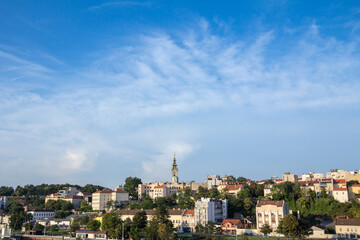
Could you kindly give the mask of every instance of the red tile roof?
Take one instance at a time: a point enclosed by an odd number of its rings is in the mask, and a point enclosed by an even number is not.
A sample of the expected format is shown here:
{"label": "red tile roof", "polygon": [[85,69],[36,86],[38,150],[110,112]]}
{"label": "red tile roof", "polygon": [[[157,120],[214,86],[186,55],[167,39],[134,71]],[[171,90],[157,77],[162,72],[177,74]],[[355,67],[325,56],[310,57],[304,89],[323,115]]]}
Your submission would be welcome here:
{"label": "red tile roof", "polygon": [[101,190],[94,192],[95,193],[111,193],[114,191],[110,190]]}
{"label": "red tile roof", "polygon": [[234,191],[238,190],[242,188],[242,184],[238,184],[240,185],[227,185],[226,188],[230,191]]}
{"label": "red tile roof", "polygon": [[350,185],[349,187],[360,187],[360,184],[352,184],[354,185]]}
{"label": "red tile roof", "polygon": [[360,226],[360,219],[336,219],[336,224],[334,225],[341,225],[356,226]]}
{"label": "red tile roof", "polygon": [[72,196],[64,198],[65,199],[83,199],[83,197],[79,196]]}
{"label": "red tile roof", "polygon": [[227,224],[225,223],[230,223],[235,225],[239,225],[240,221],[241,223],[240,219],[224,219],[221,224],[222,225]]}
{"label": "red tile roof", "polygon": [[161,189],[159,188],[164,188],[164,185],[160,185],[153,188],[159,189],[157,188]]}
{"label": "red tile roof", "polygon": [[194,210],[186,210],[186,212],[182,215],[185,216],[190,215],[194,216]]}
{"label": "red tile roof", "polygon": [[333,188],[333,191],[347,191],[347,189],[345,188]]}
{"label": "red tile roof", "polygon": [[282,207],[284,205],[284,201],[258,201],[257,206],[255,207],[260,207],[266,205],[274,205],[278,207]]}
{"label": "red tile roof", "polygon": [[117,188],[115,192],[120,193],[126,193],[128,192],[124,190],[119,188],[118,190]]}

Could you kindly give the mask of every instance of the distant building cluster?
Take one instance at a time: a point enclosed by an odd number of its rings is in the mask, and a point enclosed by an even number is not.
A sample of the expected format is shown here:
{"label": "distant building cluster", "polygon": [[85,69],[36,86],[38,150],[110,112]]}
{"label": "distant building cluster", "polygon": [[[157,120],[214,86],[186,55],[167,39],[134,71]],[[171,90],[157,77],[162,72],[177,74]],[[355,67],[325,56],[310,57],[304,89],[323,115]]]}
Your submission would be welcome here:
{"label": "distant building cluster", "polygon": [[[279,184],[289,182],[298,184],[301,190],[307,191],[312,190],[317,198],[329,196],[342,203],[352,200],[360,202],[360,171],[332,170],[326,174],[310,172],[299,176],[289,172],[284,173],[281,178],[275,176],[265,180],[255,181],[243,178],[238,178],[239,182],[230,176],[208,175],[204,182],[197,183],[193,181],[187,182],[179,181],[177,161],[174,153],[171,171],[171,182],[142,183],[137,186],[137,193],[139,200],[147,196],[154,200],[180,194],[186,190],[196,194],[200,187],[208,189],[216,189],[221,193],[236,196],[253,183],[264,185],[264,198],[258,200],[256,204],[256,212],[255,217],[243,216],[241,214],[233,218],[228,217],[229,201],[225,199],[202,198],[194,202],[194,209],[169,209],[169,219],[177,231],[193,233],[199,225],[206,226],[210,221],[220,228],[223,234],[260,234],[260,230],[266,225],[275,232],[283,218],[290,213],[289,206],[285,201],[278,201],[271,199],[276,192],[273,188]],[[133,219],[136,213],[144,210],[149,220],[153,219],[156,209],[140,209],[132,210],[124,208],[134,200],[120,185],[113,190],[109,189],[98,190],[92,193],[82,192],[75,187],[67,187],[49,195],[45,196],[45,202],[63,200],[71,203],[75,209],[79,209],[83,202],[92,207],[93,212],[80,214],[76,212],[66,218],[54,218],[56,211],[50,210],[41,210],[27,205],[25,200],[18,200],[24,207],[25,211],[32,216],[32,220],[44,226],[56,225],[63,228],[69,228],[73,217],[87,215],[102,222],[103,212],[115,209],[122,220]],[[360,235],[360,221],[352,219],[336,219],[336,230],[337,236],[347,238]],[[106,239],[106,231],[97,231],[81,230],[76,233],[77,237],[83,238]],[[313,238],[327,238],[324,227],[319,226],[313,226]],[[7,196],[0,196],[0,210],[7,207],[9,201]],[[0,229],[10,221],[0,215]]]}

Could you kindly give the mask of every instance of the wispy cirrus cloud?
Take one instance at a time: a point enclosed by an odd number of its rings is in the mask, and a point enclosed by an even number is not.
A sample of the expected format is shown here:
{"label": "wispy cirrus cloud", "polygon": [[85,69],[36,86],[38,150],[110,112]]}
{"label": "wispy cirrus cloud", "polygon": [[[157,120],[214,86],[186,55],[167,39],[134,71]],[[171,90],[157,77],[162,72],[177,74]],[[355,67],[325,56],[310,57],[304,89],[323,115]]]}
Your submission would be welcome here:
{"label": "wispy cirrus cloud", "polygon": [[[310,25],[307,32],[293,40],[291,45],[284,44],[283,49],[274,46],[283,40],[272,30],[260,33],[252,39],[237,39],[212,33],[209,22],[202,20],[198,29],[193,29],[175,36],[167,33],[133,36],[137,40],[127,45],[98,51],[97,58],[90,60],[87,66],[79,70],[73,70],[72,81],[65,82],[49,94],[45,94],[32,91],[31,87],[23,88],[4,85],[0,94],[1,123],[0,154],[8,159],[26,159],[45,170],[53,163],[63,169],[62,176],[77,178],[75,174],[89,173],[104,165],[102,154],[110,154],[114,159],[119,158],[119,164],[134,164],[137,172],[149,180],[155,174],[159,180],[162,176],[162,171],[169,166],[164,163],[171,160],[169,154],[176,150],[185,159],[197,150],[202,133],[196,131],[191,126],[179,127],[170,121],[180,117],[191,119],[197,112],[222,110],[226,111],[251,108],[258,112],[267,111],[279,112],[289,110],[358,108],[360,101],[360,84],[358,80],[360,65],[358,38],[345,42],[332,37],[321,36],[321,28]],[[36,78],[35,73],[49,73],[48,68],[0,51],[0,58],[9,60],[13,67],[19,66],[18,73]],[[20,139],[26,150],[21,154],[15,149]],[[163,125],[157,128],[157,132],[172,132],[172,134],[153,134],[154,125]],[[69,171],[64,170],[73,160],[77,164]],[[129,170],[124,169],[122,174],[128,174]],[[53,88],[45,83],[44,88]],[[144,151],[148,157],[142,159]],[[45,159],[43,155],[50,156]],[[171,141],[167,140],[175,136]]]}
{"label": "wispy cirrus cloud", "polygon": [[119,8],[138,7],[147,7],[151,6],[151,4],[150,2],[146,2],[128,1],[110,1],[112,2],[107,2],[99,5],[93,6],[88,8],[89,11],[93,11],[100,10],[106,8]]}

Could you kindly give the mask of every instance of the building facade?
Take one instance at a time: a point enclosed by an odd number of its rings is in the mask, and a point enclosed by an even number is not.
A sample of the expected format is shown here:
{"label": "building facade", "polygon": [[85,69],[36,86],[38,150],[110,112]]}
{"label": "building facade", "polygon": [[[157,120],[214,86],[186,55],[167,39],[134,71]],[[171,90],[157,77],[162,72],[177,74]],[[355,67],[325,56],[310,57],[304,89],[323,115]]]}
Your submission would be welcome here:
{"label": "building facade", "polygon": [[93,210],[101,211],[106,209],[107,207],[108,202],[112,201],[112,203],[116,205],[113,207],[118,207],[122,204],[129,201],[129,193],[125,191],[122,189],[116,189],[115,191],[111,190],[103,190],[95,192],[92,195],[92,206]]}
{"label": "building facade", "polygon": [[288,182],[293,182],[293,183],[298,181],[298,175],[292,174],[289,172],[285,173],[282,176],[282,180],[283,182],[290,181]]}
{"label": "building facade", "polygon": [[227,218],[227,213],[228,201],[227,199],[223,200],[219,200],[208,198],[201,198],[201,200],[196,201],[195,204],[194,212],[195,222],[195,226],[199,224],[203,225],[204,226],[210,221],[216,224],[222,224],[220,223],[224,220],[223,219]]}
{"label": "building facade", "polygon": [[35,221],[42,220],[46,218],[49,219],[53,218],[55,215],[55,211],[51,210],[35,210],[33,211],[28,211],[27,213],[32,215],[32,220]]}
{"label": "building facade", "polygon": [[341,238],[356,239],[360,238],[360,219],[336,219],[335,224],[335,230],[338,237]]}
{"label": "building facade", "polygon": [[281,219],[288,214],[289,214],[289,208],[288,204],[284,201],[259,201],[257,202],[256,211],[257,229],[261,229],[265,224],[269,225],[273,230],[273,231],[277,229],[278,226]]}

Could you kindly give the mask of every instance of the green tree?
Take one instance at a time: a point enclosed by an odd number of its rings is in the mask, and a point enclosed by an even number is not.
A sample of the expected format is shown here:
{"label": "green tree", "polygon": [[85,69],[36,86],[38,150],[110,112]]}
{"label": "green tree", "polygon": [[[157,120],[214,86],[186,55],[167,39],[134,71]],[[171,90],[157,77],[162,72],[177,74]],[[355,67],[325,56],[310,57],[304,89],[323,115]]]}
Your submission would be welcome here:
{"label": "green tree", "polygon": [[283,234],[288,237],[295,238],[303,238],[310,235],[312,231],[311,230],[310,225],[308,222],[299,220],[293,215],[292,214],[288,214],[281,220],[278,227],[277,232]]}
{"label": "green tree", "polygon": [[87,223],[88,223],[90,219],[89,216],[86,215],[80,218],[80,225],[87,225]]}
{"label": "green tree", "polygon": [[122,229],[122,222],[118,214],[113,210],[105,215],[103,218],[102,225],[102,230],[107,231],[109,238],[119,238],[121,237]]}
{"label": "green tree", "polygon": [[130,196],[136,199],[138,198],[138,195],[136,190],[138,187],[138,185],[142,183],[141,179],[136,177],[127,177],[125,180],[124,190],[128,192]]}
{"label": "green tree", "polygon": [[242,177],[239,177],[236,179],[237,181],[243,183],[241,182],[246,182],[247,181],[246,178]]}
{"label": "green tree", "polygon": [[144,231],[147,225],[147,219],[146,212],[144,211],[140,211],[135,214],[132,222],[130,232],[129,234],[131,238],[136,239],[140,238],[141,235]]}
{"label": "green tree", "polygon": [[33,227],[33,230],[37,232],[35,233],[42,233],[44,229],[44,226],[38,223],[35,223]]}
{"label": "green tree", "polygon": [[71,232],[75,232],[80,229],[80,225],[79,221],[75,221],[75,220],[71,223],[70,228],[70,230]]}
{"label": "green tree", "polygon": [[175,236],[173,232],[173,228],[167,224],[165,223],[161,223],[158,227],[158,235],[159,239],[163,240],[174,239],[174,235]]}
{"label": "green tree", "polygon": [[265,236],[269,235],[272,231],[271,227],[267,224],[264,224],[262,228],[261,227],[260,232],[264,234]]}
{"label": "green tree", "polygon": [[89,219],[89,220],[86,225],[87,229],[91,230],[92,231],[97,231],[99,230],[101,225],[100,221],[93,219]]}

